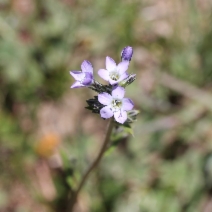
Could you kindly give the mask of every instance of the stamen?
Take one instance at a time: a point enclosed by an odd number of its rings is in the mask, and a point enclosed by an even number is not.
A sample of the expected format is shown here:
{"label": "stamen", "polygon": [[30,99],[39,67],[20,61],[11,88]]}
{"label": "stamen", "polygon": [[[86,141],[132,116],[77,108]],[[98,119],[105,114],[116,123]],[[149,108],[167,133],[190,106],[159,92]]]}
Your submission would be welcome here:
{"label": "stamen", "polygon": [[110,74],[110,78],[115,81],[117,81],[118,80],[120,76],[118,72],[113,72]]}
{"label": "stamen", "polygon": [[122,101],[118,100],[119,99],[114,99],[112,103],[112,106],[114,110],[115,111],[121,110],[120,109],[122,105]]}

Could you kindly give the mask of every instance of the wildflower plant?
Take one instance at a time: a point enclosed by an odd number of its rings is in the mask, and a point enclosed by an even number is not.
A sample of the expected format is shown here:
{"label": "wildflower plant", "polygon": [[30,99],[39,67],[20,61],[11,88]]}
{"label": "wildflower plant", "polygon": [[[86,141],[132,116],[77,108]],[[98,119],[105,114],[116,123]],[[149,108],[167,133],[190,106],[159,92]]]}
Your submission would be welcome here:
{"label": "wildflower plant", "polygon": [[[87,100],[88,106],[85,108],[90,110],[94,113],[98,113],[102,118],[106,119],[110,118],[114,116],[116,124],[126,125],[136,120],[136,115],[138,114],[138,110],[133,110],[134,104],[132,100],[128,98],[124,98],[125,88],[133,82],[136,78],[136,74],[128,74],[127,70],[133,54],[133,50],[132,47],[128,46],[122,50],[121,55],[121,61],[117,66],[113,59],[109,57],[106,57],[106,69],[101,69],[98,71],[98,75],[110,83],[108,85],[104,85],[94,80],[87,87],[97,92],[99,94],[92,99]],[[134,115],[132,117],[132,110]]]}
{"label": "wildflower plant", "polygon": [[74,205],[77,200],[77,196],[87,179],[89,175],[95,168],[99,163],[103,155],[107,149],[114,145],[115,142],[111,141],[111,135],[113,131],[116,135],[120,132],[124,131],[128,133],[132,133],[131,125],[136,119],[138,112],[137,110],[133,110],[134,104],[132,100],[125,97],[125,91],[126,87],[130,85],[136,78],[136,74],[130,74],[127,72],[133,53],[132,47],[128,46],[122,50],[121,55],[121,62],[117,65],[115,61],[111,58],[107,56],[105,64],[106,69],[100,69],[97,74],[103,79],[109,83],[104,85],[95,80],[93,76],[93,66],[89,61],[85,60],[81,65],[81,71],[69,71],[76,81],[70,88],[75,88],[86,87],[93,90],[98,93],[92,98],[87,100],[88,105],[86,109],[90,110],[94,113],[98,114],[104,119],[110,119],[108,129],[103,144],[99,153],[97,157],[89,167],[83,176],[76,190],[72,192],[70,200],[69,211],[72,211]]}

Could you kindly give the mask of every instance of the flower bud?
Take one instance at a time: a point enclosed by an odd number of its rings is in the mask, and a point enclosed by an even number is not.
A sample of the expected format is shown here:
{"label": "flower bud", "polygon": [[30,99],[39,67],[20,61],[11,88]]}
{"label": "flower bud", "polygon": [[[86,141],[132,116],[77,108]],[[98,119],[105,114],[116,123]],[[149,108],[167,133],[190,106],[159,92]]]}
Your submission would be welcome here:
{"label": "flower bud", "polygon": [[129,46],[128,46],[124,48],[121,53],[121,57],[122,61],[131,61],[131,60],[133,53],[133,48]]}

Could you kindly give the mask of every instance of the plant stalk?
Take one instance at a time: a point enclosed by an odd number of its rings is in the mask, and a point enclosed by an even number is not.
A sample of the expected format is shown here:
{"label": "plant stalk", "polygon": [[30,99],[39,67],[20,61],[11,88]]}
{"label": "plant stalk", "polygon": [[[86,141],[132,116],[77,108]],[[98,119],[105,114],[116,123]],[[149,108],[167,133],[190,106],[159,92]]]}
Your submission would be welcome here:
{"label": "plant stalk", "polygon": [[97,167],[101,160],[104,154],[107,149],[108,144],[110,140],[111,135],[113,128],[113,118],[111,118],[108,124],[107,132],[102,146],[99,153],[96,158],[88,168],[84,175],[83,176],[81,180],[77,189],[72,194],[72,196],[69,203],[67,212],[73,212],[74,206],[77,200],[78,195],[80,191],[86,182],[91,172]]}

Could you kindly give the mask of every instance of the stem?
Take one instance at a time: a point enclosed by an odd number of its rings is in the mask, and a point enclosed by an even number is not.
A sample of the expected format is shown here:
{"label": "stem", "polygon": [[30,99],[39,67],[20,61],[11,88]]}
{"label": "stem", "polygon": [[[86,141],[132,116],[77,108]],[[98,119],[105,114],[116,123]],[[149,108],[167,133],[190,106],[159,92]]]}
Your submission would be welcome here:
{"label": "stem", "polygon": [[90,173],[97,167],[101,160],[103,156],[105,151],[107,150],[107,146],[110,140],[111,132],[112,134],[113,124],[113,117],[109,122],[106,135],[102,146],[98,155],[91,165],[89,167],[83,176],[80,182],[78,187],[71,198],[70,203],[68,207],[68,211],[71,212],[73,211],[73,208],[77,200],[78,195],[80,191],[86,182]]}

